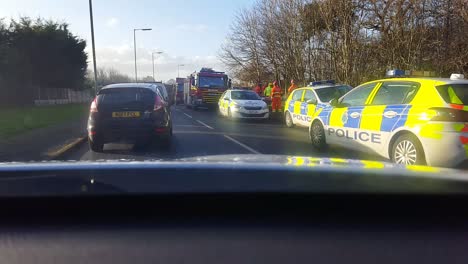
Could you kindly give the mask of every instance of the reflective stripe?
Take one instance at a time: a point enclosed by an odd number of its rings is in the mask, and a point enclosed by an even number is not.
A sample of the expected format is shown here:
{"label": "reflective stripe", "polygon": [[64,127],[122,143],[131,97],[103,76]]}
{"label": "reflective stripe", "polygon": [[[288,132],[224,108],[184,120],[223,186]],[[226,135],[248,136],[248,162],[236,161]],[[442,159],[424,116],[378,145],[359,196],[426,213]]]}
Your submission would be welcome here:
{"label": "reflective stripe", "polygon": [[390,105],[385,108],[384,113],[392,111],[397,113],[397,116],[396,116],[392,118],[387,117],[384,115],[383,117],[381,126],[380,131],[389,132],[391,132],[399,128],[404,126],[408,118],[408,113],[412,106],[410,105]]}
{"label": "reflective stripe", "polygon": [[330,126],[335,127],[343,127],[344,125],[344,121],[347,121],[343,119],[343,115],[345,114],[347,109],[345,108],[336,108],[332,110],[330,114]]}
{"label": "reflective stripe", "polygon": [[330,121],[331,117],[332,107],[328,105],[320,104],[316,107],[318,108],[316,114],[322,121],[326,127],[327,126],[330,125]]}
{"label": "reflective stripe", "polygon": [[[343,113],[346,114],[347,114],[347,116],[345,120],[342,120],[344,125],[344,127],[353,128],[359,128],[362,116],[362,114],[364,107],[350,107],[347,109],[347,113]],[[356,113],[356,117],[355,115]]]}
{"label": "reflective stripe", "polygon": [[363,108],[360,126],[361,129],[365,130],[376,131],[380,131],[383,118],[383,113],[386,107],[387,106],[368,106]]}
{"label": "reflective stripe", "polygon": [[307,115],[307,108],[308,104],[304,102],[302,102],[300,108],[300,114],[303,115]]}
{"label": "reflective stripe", "polygon": [[295,101],[291,101],[293,100],[289,101],[288,106],[287,104],[289,112],[294,113],[294,109]]}

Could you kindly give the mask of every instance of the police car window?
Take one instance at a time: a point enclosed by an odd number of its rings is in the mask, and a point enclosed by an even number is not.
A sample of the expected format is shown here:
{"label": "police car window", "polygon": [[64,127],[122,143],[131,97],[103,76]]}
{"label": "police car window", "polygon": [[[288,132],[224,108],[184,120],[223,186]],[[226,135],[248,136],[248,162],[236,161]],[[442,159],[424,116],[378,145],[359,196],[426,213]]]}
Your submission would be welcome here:
{"label": "police car window", "polygon": [[225,91],[221,96],[222,99],[226,99],[227,95],[227,91]]}
{"label": "police car window", "polygon": [[261,100],[259,96],[255,93],[250,91],[232,91],[231,94],[233,100]]}
{"label": "police car window", "polygon": [[328,102],[332,100],[333,99],[337,99],[341,97],[351,90],[352,88],[349,86],[336,86],[332,87],[322,88],[316,90],[316,92],[319,98],[322,102]]}
{"label": "police car window", "polygon": [[447,85],[439,86],[438,85],[437,90],[444,100],[448,103],[453,104],[464,105],[468,105],[468,84],[449,84],[451,85]]}
{"label": "police car window", "polygon": [[372,105],[384,105],[401,104],[405,104],[410,103],[415,96],[419,88],[419,84],[412,82],[384,82],[377,92],[373,100]]}
{"label": "police car window", "polygon": [[310,100],[314,100],[316,102],[317,100],[315,95],[313,91],[309,90],[306,90],[304,96],[304,101],[306,102]]}
{"label": "police car window", "polygon": [[303,90],[297,90],[299,91],[295,91],[292,97],[292,100],[297,101],[301,101],[303,92]]}
{"label": "police car window", "polygon": [[378,83],[372,83],[370,84],[364,85],[356,88],[343,97],[342,101],[341,99],[341,104],[348,107],[351,106],[364,106],[370,94],[377,84]]}

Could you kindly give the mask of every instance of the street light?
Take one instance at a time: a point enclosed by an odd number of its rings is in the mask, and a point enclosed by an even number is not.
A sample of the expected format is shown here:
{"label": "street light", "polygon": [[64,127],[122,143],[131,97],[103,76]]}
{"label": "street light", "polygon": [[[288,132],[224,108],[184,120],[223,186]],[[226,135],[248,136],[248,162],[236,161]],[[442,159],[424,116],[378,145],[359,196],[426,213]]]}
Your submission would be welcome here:
{"label": "street light", "polygon": [[137,65],[137,58],[136,41],[136,31],[150,31],[153,29],[149,28],[144,28],[142,29],[134,29],[134,49],[135,65],[135,81],[138,82]]}
{"label": "street light", "polygon": [[180,67],[186,66],[183,64],[179,64],[178,67],[178,79],[180,76]]}
{"label": "street light", "polygon": [[97,95],[97,71],[96,58],[95,45],[94,30],[93,13],[92,4],[92,0],[89,0],[89,4],[90,20],[91,29],[92,47],[93,58],[94,76],[94,86],[95,92]]}
{"label": "street light", "polygon": [[158,54],[159,55],[164,53],[160,51],[156,51],[158,52],[152,52],[152,58],[153,74],[153,79],[156,83],[155,74],[155,69],[154,58],[154,54]]}

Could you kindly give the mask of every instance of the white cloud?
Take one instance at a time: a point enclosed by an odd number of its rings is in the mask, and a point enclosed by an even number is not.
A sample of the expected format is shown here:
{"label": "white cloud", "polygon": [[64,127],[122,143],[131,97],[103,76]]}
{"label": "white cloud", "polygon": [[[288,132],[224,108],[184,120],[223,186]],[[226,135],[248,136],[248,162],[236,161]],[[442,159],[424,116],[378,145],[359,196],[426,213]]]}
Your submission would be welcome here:
{"label": "white cloud", "polygon": [[113,17],[111,18],[110,18],[106,21],[106,25],[109,27],[114,27],[118,25],[119,24],[119,20],[117,18]]}
{"label": "white cloud", "polygon": [[[155,65],[156,79],[164,81],[177,78],[177,64],[183,64],[186,66],[180,67],[180,76],[184,77],[197,70],[199,70],[203,67],[210,67],[222,71],[224,70],[223,64],[219,61],[217,57],[213,55],[205,56],[196,55],[192,56],[177,56],[170,54],[164,53],[155,57]],[[133,46],[128,43],[124,43],[118,46],[97,47],[97,67],[113,68],[131,77],[134,77],[134,53]],[[138,48],[137,53],[138,73],[139,77],[152,76],[152,66],[151,49]],[[87,49],[89,56],[89,69],[92,70],[92,59],[91,50]]]}
{"label": "white cloud", "polygon": [[181,31],[187,31],[199,33],[205,32],[208,30],[208,26],[204,24],[180,24],[175,27],[176,30]]}

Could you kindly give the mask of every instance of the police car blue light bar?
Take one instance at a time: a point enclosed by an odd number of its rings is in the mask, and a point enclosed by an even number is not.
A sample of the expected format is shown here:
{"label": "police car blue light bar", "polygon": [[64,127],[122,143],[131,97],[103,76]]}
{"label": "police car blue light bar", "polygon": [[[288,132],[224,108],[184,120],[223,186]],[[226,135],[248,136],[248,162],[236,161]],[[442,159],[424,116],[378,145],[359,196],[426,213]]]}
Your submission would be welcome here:
{"label": "police car blue light bar", "polygon": [[323,81],[316,81],[309,84],[309,86],[314,86],[323,85],[330,84],[334,85],[335,83],[335,81],[333,80],[325,80]]}
{"label": "police car blue light bar", "polygon": [[386,77],[401,77],[406,76],[406,74],[404,70],[400,70],[394,69],[395,70],[390,70],[386,72]]}

